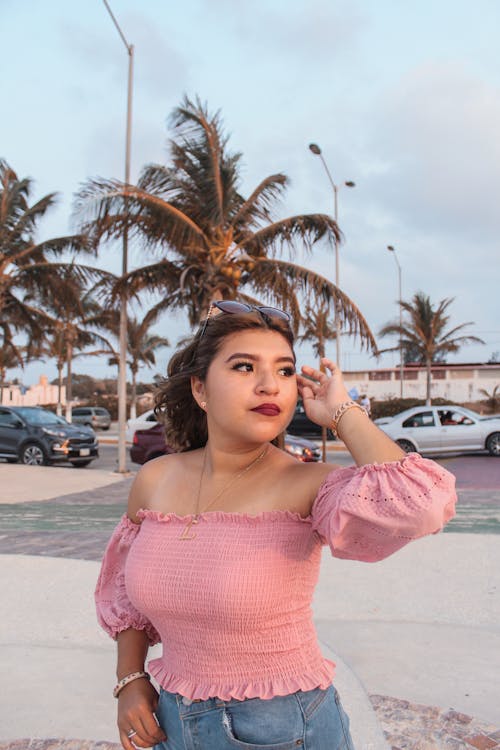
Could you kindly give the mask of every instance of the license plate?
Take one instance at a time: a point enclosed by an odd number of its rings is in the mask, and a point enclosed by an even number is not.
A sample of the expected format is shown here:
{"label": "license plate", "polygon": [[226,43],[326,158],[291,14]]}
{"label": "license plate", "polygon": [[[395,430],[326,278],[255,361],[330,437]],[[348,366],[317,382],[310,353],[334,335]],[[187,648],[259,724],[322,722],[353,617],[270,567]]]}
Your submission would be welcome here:
{"label": "license plate", "polygon": [[90,455],[90,449],[88,448],[84,448],[79,450],[79,455],[82,456],[86,456]]}

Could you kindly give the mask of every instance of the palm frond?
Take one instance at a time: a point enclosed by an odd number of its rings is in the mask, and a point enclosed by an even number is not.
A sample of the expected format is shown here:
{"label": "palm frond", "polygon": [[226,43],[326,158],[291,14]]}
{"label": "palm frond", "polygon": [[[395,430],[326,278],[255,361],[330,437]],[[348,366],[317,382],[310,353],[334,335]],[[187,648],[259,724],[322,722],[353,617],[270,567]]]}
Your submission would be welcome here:
{"label": "palm frond", "polygon": [[181,144],[171,141],[171,149],[174,162],[177,168],[181,167],[192,173],[188,166],[202,166],[205,177],[206,196],[210,204],[209,209],[213,225],[222,226],[224,222],[224,186],[223,182],[224,158],[224,148],[227,142],[223,135],[219,111],[210,117],[207,109],[198,98],[194,103],[186,95],[181,105],[173,111],[170,121]]}
{"label": "palm frond", "polygon": [[311,214],[294,216],[280,220],[266,226],[238,242],[237,247],[254,257],[270,256],[274,257],[285,247],[293,252],[296,247],[296,243],[300,242],[305,249],[310,251],[313,244],[324,238],[332,242],[336,239],[340,241],[341,236],[336,222],[330,217],[324,214]]}
{"label": "palm frond", "polygon": [[[174,205],[160,197],[133,186],[126,186],[117,181],[91,180],[85,184],[78,194],[75,205],[74,217],[83,221],[83,233],[89,236],[96,245],[103,238],[113,239],[121,237],[126,228],[131,234],[147,239],[148,243],[153,246],[159,243],[167,243],[172,247],[177,248],[194,241],[208,245],[207,238],[201,228],[187,215]],[[146,219],[148,226],[148,233],[143,232],[141,224]]]}
{"label": "palm frond", "polygon": [[257,260],[250,282],[253,287],[258,289],[267,288],[278,298],[286,310],[291,301],[285,297],[287,287],[283,285],[283,279],[289,282],[294,291],[301,291],[310,301],[311,305],[326,303],[330,305],[332,310],[336,310],[339,317],[341,327],[354,337],[359,337],[362,346],[377,353],[377,346],[375,338],[366,320],[359,309],[351,299],[341,290],[322,276],[306,268],[293,263],[274,259]]}
{"label": "palm frond", "polygon": [[238,228],[246,229],[257,220],[265,222],[271,221],[271,209],[273,205],[283,192],[288,183],[288,178],[283,174],[276,174],[268,177],[263,180],[243,203],[236,213],[231,219],[231,223],[237,232]]}

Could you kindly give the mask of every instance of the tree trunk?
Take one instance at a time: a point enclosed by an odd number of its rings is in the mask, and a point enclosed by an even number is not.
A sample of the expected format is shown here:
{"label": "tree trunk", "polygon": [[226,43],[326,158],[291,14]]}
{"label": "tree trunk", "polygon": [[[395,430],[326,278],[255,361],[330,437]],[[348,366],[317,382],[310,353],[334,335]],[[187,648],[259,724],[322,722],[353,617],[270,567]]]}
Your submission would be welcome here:
{"label": "tree trunk", "polygon": [[[325,351],[325,340],[323,335],[319,331],[318,338],[318,354],[320,358],[320,359],[325,357],[326,356]],[[324,368],[321,370],[324,371]],[[321,363],[320,366],[321,368]]]}
{"label": "tree trunk", "polygon": [[429,406],[431,405],[431,367],[432,363],[430,358],[427,358],[426,363],[426,405]]}
{"label": "tree trunk", "polygon": [[136,416],[136,409],[137,395],[136,384],[137,368],[131,367],[132,380],[131,389],[131,395],[130,418],[135,420]]}
{"label": "tree trunk", "polygon": [[68,342],[67,347],[67,364],[66,391],[66,411],[65,415],[68,422],[72,422],[72,348],[73,350],[72,344]]}
{"label": "tree trunk", "polygon": [[61,361],[57,361],[58,377],[58,401],[56,411],[57,415],[60,416],[62,415],[62,398],[61,398],[63,383],[63,367],[64,363]]}
{"label": "tree trunk", "polygon": [[2,368],[0,371],[0,407],[3,403],[3,397],[4,383],[6,375],[6,368]]}

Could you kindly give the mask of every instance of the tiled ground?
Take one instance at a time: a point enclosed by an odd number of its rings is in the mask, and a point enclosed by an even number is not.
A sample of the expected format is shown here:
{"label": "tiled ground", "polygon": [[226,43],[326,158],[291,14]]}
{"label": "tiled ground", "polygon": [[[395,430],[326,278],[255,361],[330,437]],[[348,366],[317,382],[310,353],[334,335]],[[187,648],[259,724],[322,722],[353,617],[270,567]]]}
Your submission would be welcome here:
{"label": "tiled ground", "polygon": [[29,739],[24,738],[10,742],[4,742],[0,741],[0,750],[122,750],[121,744],[98,741],[78,740],[40,739]]}
{"label": "tiled ground", "polygon": [[500,747],[500,729],[453,710],[415,704],[400,699],[377,695],[370,695],[371,699],[381,725],[392,750],[474,750],[492,750]]}
{"label": "tiled ground", "polygon": [[[49,501],[0,506],[0,554],[30,554],[92,560],[100,560],[111,531],[124,511],[130,479],[98,490],[65,496]],[[500,729],[453,710],[414,704],[393,697],[372,695],[371,699],[380,722],[392,750],[500,750]],[[0,750],[121,750],[121,745],[102,741],[23,738],[10,741],[0,741]],[[492,502],[491,493],[485,493],[484,510],[495,507],[495,519],[485,519],[488,533],[498,533],[498,492]],[[470,494],[468,500],[476,515],[482,499],[476,497],[477,492],[469,488],[465,493]],[[470,531],[469,524],[462,520],[455,531]],[[358,748],[355,750],[377,750],[374,748]],[[478,530],[476,516],[474,527]]]}

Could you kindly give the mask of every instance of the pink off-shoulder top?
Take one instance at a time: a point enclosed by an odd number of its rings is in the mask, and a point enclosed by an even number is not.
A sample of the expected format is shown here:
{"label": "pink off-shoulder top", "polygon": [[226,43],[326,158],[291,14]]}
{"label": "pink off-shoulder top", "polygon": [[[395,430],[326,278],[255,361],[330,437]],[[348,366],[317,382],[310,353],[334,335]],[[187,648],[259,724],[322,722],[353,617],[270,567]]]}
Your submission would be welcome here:
{"label": "pink off-shoulder top", "polygon": [[332,470],[323,482],[308,517],[286,510],[265,511],[256,516],[218,511],[204,512],[195,528],[196,537],[188,541],[179,539],[190,517],[144,509],[137,513],[143,523],[134,525],[125,514],[113,533],[106,550],[95,593],[98,621],[113,638],[126,628],[145,630],[151,644],[162,641],[163,655],[147,663],[150,673],[164,689],[195,699],[218,697],[224,700],[258,697],[263,699],[331,685],[335,665],[320,652],[312,616],[312,596],[318,579],[322,545],[328,544],[334,557],[373,562],[383,559],[418,537],[439,531],[454,514],[456,497],[453,476],[438,464],[411,453],[401,461]]}

